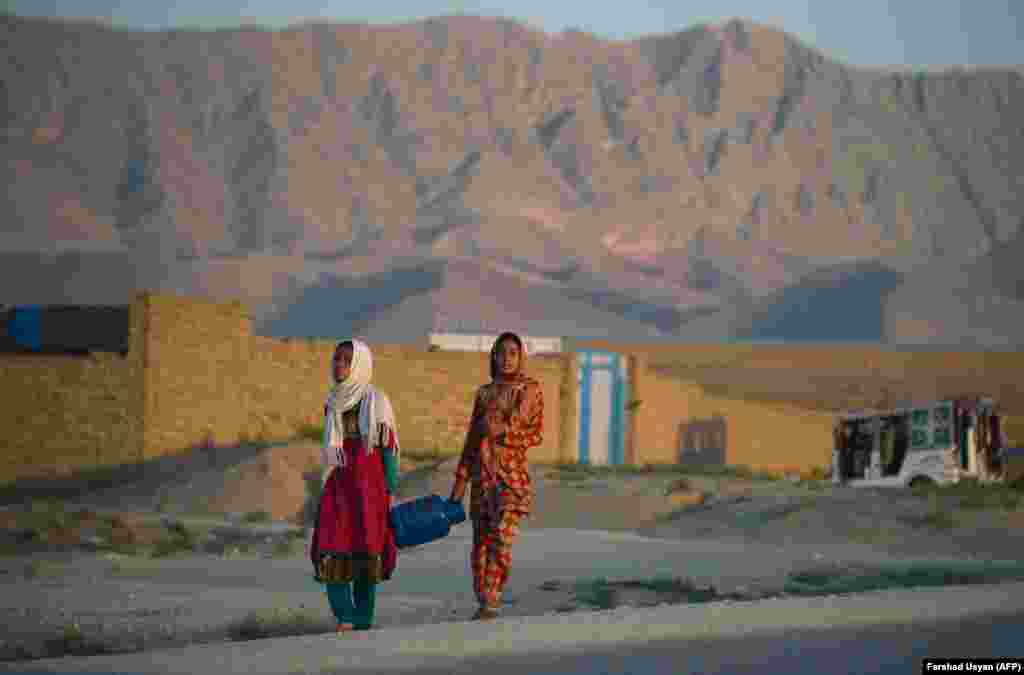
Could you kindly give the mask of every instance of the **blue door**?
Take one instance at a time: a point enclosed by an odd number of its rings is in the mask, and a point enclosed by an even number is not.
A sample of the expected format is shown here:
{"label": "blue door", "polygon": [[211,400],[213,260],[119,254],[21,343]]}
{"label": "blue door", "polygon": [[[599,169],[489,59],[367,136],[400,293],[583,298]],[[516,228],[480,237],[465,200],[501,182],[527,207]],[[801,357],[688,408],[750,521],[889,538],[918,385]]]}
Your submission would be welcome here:
{"label": "blue door", "polygon": [[596,465],[612,464],[616,465],[624,463],[627,385],[625,358],[618,354],[593,350],[577,352],[577,380],[578,450],[580,463]]}

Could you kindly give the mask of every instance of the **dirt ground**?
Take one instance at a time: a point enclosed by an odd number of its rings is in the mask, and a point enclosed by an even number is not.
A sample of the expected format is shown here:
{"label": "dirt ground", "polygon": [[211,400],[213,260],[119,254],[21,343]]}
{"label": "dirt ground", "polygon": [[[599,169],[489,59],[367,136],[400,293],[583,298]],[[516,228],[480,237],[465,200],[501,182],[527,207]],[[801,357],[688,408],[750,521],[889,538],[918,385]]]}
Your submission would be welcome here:
{"label": "dirt ground", "polygon": [[[9,661],[65,654],[147,649],[216,640],[332,630],[318,595],[315,609],[270,628],[252,615],[274,602],[271,597],[219,597],[213,593],[187,611],[167,585],[149,584],[132,570],[183,569],[196,560],[214,585],[219,573],[226,589],[242,563],[254,566],[286,565],[302,570],[304,522],[319,475],[317,445],[298,443],[271,448],[237,448],[170,459],[140,479],[72,497],[14,502],[0,511],[0,586],[19,600],[3,612],[7,634],[0,639],[0,660]],[[821,481],[766,481],[662,471],[627,475],[569,471],[539,466],[532,469],[537,495],[535,513],[525,524],[525,531],[559,528],[629,532],[653,538],[684,541],[735,542],[751,546],[859,548],[907,556],[939,556],[988,560],[1020,560],[1024,549],[1024,500],[1004,495],[996,499],[940,493],[921,495],[902,490],[841,488]],[[539,585],[517,595],[506,609],[509,615],[533,615],[624,604],[637,605],[713,599],[751,600],[773,592],[765,589],[696,588],[685,584],[616,584],[581,588],[564,579]],[[400,498],[449,493],[454,459],[406,460],[402,463]],[[379,626],[464,620],[464,598],[448,598],[426,605],[396,607],[380,613]],[[74,606],[70,591],[82,582],[101,590],[115,607],[102,614]],[[249,626],[237,624],[239,610],[251,613]]]}

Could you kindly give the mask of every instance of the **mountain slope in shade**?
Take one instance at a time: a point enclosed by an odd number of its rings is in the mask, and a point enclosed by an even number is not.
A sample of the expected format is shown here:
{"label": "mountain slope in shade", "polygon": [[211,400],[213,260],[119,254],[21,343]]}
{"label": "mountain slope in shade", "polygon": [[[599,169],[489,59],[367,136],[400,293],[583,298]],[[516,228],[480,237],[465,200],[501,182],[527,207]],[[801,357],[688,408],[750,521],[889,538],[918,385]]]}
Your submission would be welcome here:
{"label": "mountain slope in shade", "polygon": [[[832,62],[778,30],[739,20],[629,41],[604,41],[579,31],[545,34],[508,20],[465,16],[383,26],[314,23],[281,30],[129,32],[85,24],[4,16],[0,32],[8,59],[3,81],[6,196],[0,200],[0,252],[16,252],[19,286],[32,287],[9,301],[59,302],[80,295],[92,302],[122,302],[132,286],[246,299],[263,326],[282,334],[328,334],[378,322],[397,338],[472,319],[503,320],[491,308],[498,305],[532,332],[718,339],[769,334],[787,339],[946,339],[955,335],[1000,345],[1021,340],[1024,316],[1008,310],[1020,299],[1024,275],[1016,263],[1024,204],[1017,177],[1024,174],[1024,73],[1019,67],[921,74],[865,70]],[[979,270],[959,278],[958,312],[935,308],[927,290],[961,268]],[[75,263],[25,262],[54,249],[78,252]],[[836,298],[864,315],[860,321],[837,322],[831,306]],[[881,320],[876,308],[891,289]]]}
{"label": "mountain slope in shade", "polygon": [[936,343],[1007,349],[1018,349],[1024,346],[1024,337],[1017,331],[1024,308],[1024,284],[1019,270],[1024,240],[1018,233],[1015,237],[965,265],[953,267],[938,260],[921,269],[906,283],[894,291],[885,301],[885,341],[897,344]]}
{"label": "mountain slope in shade", "polygon": [[440,285],[443,277],[444,262],[435,261],[355,278],[326,277],[314,284],[301,289],[279,314],[266,318],[257,326],[262,333],[278,337],[321,337],[349,335],[358,326],[402,303],[405,299],[423,294]]}
{"label": "mountain slope in shade", "polygon": [[395,342],[423,337],[432,330],[494,331],[505,325],[554,335],[615,333],[638,338],[659,336],[657,328],[642,321],[633,321],[565,297],[559,290],[528,284],[494,267],[466,259],[450,260],[430,260],[418,265],[360,278],[331,278],[301,291],[282,314],[265,320],[257,328],[265,334],[284,337],[312,335],[330,337],[358,334],[373,340]]}
{"label": "mountain slope in shade", "polygon": [[903,275],[874,262],[842,265],[816,271],[771,296],[761,299],[748,315],[748,328],[737,333],[736,337],[745,340],[881,341],[884,332],[883,305],[887,295],[901,284]]}

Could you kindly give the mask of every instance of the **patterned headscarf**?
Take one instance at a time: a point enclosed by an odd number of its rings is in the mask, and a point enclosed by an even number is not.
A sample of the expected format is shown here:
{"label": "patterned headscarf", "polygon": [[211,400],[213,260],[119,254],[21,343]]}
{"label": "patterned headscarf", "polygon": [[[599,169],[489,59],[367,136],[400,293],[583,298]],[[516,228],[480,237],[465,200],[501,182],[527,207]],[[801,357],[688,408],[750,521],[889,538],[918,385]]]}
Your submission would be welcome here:
{"label": "patterned headscarf", "polygon": [[393,451],[397,458],[400,450],[393,409],[387,396],[371,384],[373,365],[372,355],[367,345],[359,340],[352,339],[339,343],[336,349],[347,343],[353,345],[353,359],[349,375],[341,383],[333,380],[333,360],[331,377],[332,387],[327,399],[322,456],[325,465],[345,465],[345,455],[343,448],[344,433],[342,414],[359,405],[359,429],[366,445],[366,452],[370,454],[387,439],[387,432],[390,431],[394,439]]}
{"label": "patterned headscarf", "polygon": [[[525,371],[526,351],[523,342],[517,334],[510,332],[504,332],[495,341],[490,352],[490,375],[493,381],[500,382],[516,381],[525,378]],[[520,356],[517,370],[512,376],[508,377],[504,376],[499,370],[497,360],[498,352],[503,342],[509,338],[516,343],[519,348]]]}

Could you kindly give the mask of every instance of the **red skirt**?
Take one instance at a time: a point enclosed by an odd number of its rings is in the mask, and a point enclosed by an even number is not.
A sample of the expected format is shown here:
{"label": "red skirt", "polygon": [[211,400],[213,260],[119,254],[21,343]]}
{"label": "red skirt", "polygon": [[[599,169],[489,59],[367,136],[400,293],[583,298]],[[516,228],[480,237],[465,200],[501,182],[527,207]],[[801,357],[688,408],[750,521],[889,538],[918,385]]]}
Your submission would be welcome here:
{"label": "red skirt", "polygon": [[379,448],[368,456],[361,440],[345,439],[346,464],[342,467],[336,467],[325,484],[318,506],[310,549],[311,560],[316,578],[327,583],[344,583],[357,578],[367,579],[374,583],[391,578],[397,562],[397,550],[388,517],[391,499],[387,489],[383,460]]}

